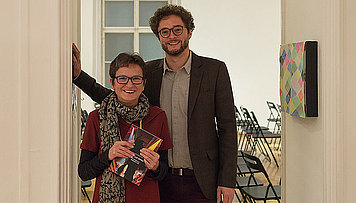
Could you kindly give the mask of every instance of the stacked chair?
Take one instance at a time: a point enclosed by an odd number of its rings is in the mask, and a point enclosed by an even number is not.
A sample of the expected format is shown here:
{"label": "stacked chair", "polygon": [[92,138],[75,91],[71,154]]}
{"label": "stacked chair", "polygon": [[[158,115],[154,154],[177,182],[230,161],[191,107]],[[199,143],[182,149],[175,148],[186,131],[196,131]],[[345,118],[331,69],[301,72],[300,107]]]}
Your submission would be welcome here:
{"label": "stacked chair", "polygon": [[261,180],[254,176],[254,173],[259,171],[252,169],[248,168],[242,156],[244,152],[241,152],[239,156],[238,154],[237,174],[236,181],[236,187],[235,194],[239,202],[243,202],[242,201],[239,197],[237,190],[240,191],[242,198],[243,196],[241,189],[247,187],[262,186],[263,184]]}
{"label": "stacked chair", "polygon": [[[85,130],[85,126],[87,121],[88,115],[87,111],[82,109],[81,110],[81,139],[83,139],[83,134]],[[88,199],[89,203],[91,203],[91,201],[88,194],[86,190],[86,188],[91,187],[91,184],[92,186],[91,180],[86,180],[88,181],[81,181],[81,190],[83,195]]]}
{"label": "stacked chair", "polygon": [[[258,121],[253,111],[251,111],[250,114],[255,126],[255,129],[257,133],[252,136],[256,139],[261,139],[267,144],[267,148],[269,148],[268,152],[269,151],[277,166],[278,168],[278,164],[274,154],[272,148],[275,148],[275,150],[279,150],[280,148],[281,138],[280,131],[278,131],[276,132],[265,129],[259,125]],[[270,140],[268,143],[268,139]],[[277,143],[278,140],[278,145]]]}
{"label": "stacked chair", "polygon": [[[245,203],[248,199],[249,202],[261,201],[261,200],[265,202],[268,200],[276,200],[280,203],[281,195],[281,186],[279,185],[274,185],[272,184],[266,171],[260,160],[256,157],[247,153],[242,152],[242,157],[245,162],[246,165],[252,175],[249,176],[247,183],[244,187],[238,187],[239,190],[242,195],[243,200]],[[258,173],[262,173],[267,182],[267,185],[265,185],[257,184],[257,181],[253,179],[255,178],[254,175]]]}
{"label": "stacked chair", "polygon": [[86,122],[88,117],[88,114],[86,110],[81,109],[81,134],[83,134],[85,129]]}
{"label": "stacked chair", "polygon": [[237,107],[235,105],[235,113],[236,121],[238,132],[238,133],[242,133],[246,126],[248,126],[248,124],[246,120],[244,118],[240,113]]}
{"label": "stacked chair", "polygon": [[[280,149],[281,138],[280,133],[280,120],[281,122],[280,112],[277,107],[273,111],[278,110],[278,115],[276,112],[268,117],[268,125],[265,127],[260,125],[254,112],[250,111],[243,107],[239,108],[235,107],[236,122],[238,130],[238,157],[236,187],[235,194],[239,202],[253,202],[262,200],[266,201],[275,199],[279,202],[281,192],[280,185],[272,186],[267,173],[264,168],[260,160],[256,156],[263,157],[268,161],[272,163],[274,162],[277,167],[279,167],[275,153],[277,153],[271,149]],[[258,178],[264,178],[268,184],[263,186],[263,182]],[[258,175],[256,176],[257,173],[264,174],[264,176]],[[242,195],[238,195],[239,192]]]}
{"label": "stacked chair", "polygon": [[241,151],[245,151],[246,152],[251,153],[251,137],[250,137],[252,133],[250,126],[250,121],[246,119],[245,118],[239,111],[237,107],[235,105],[235,112],[237,125],[238,135],[239,135],[238,140],[238,155],[241,156]]}
{"label": "stacked chair", "polygon": [[[270,111],[270,114],[268,120],[267,118],[268,123],[267,127],[269,124],[270,123],[274,123],[273,130],[274,133],[279,134],[280,134],[281,126],[281,106],[280,104],[276,104],[272,102],[268,101],[267,100],[267,105]],[[277,146],[277,151],[279,148],[281,143],[280,141],[282,140],[279,140],[279,142]]]}
{"label": "stacked chair", "polygon": [[281,113],[280,104],[278,108],[273,102],[267,101],[266,100],[267,104],[268,107],[270,111],[269,119],[268,117],[267,122],[268,120],[267,126],[268,128],[270,123],[274,123],[273,132],[275,132],[280,131],[281,123]]}
{"label": "stacked chair", "polygon": [[261,127],[258,122],[257,118],[253,112],[249,112],[245,107],[241,107],[241,111],[240,115],[243,114],[243,121],[244,122],[240,121],[239,132],[239,136],[238,155],[240,155],[241,151],[246,152],[253,155],[258,151],[269,161],[271,161],[272,157],[277,167],[279,167],[277,160],[271,148],[272,142],[276,143],[278,139],[280,145],[280,133],[274,133],[270,131],[267,127]]}
{"label": "stacked chair", "polygon": [[87,187],[91,187],[92,183],[91,185],[91,180],[86,180],[88,181],[81,181],[81,190],[83,195],[88,199],[89,203],[91,203],[91,201],[88,194],[86,190]]}

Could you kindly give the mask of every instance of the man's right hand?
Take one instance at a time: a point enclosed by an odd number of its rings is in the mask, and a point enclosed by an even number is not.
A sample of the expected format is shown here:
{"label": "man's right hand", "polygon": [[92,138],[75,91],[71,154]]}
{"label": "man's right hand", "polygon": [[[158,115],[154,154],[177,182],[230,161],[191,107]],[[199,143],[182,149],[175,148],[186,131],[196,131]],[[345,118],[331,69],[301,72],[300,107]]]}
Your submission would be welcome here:
{"label": "man's right hand", "polygon": [[72,60],[73,68],[72,66],[73,72],[73,78],[74,78],[78,77],[81,71],[81,65],[80,56],[80,52],[76,45],[73,42],[72,44]]}

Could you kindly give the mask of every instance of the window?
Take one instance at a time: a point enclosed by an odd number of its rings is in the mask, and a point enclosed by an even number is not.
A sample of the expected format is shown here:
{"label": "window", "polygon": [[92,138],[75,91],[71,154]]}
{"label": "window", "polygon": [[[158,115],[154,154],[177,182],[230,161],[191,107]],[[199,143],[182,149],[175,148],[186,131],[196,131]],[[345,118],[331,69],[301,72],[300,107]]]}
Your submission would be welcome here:
{"label": "window", "polygon": [[173,3],[172,1],[166,0],[157,0],[153,1],[145,0],[102,0],[102,33],[101,37],[102,41],[102,68],[103,81],[106,87],[110,88],[109,71],[111,61],[121,52],[138,52],[145,61],[164,57],[164,53],[160,46],[160,43],[152,32],[149,26],[149,19],[157,9],[168,3]]}

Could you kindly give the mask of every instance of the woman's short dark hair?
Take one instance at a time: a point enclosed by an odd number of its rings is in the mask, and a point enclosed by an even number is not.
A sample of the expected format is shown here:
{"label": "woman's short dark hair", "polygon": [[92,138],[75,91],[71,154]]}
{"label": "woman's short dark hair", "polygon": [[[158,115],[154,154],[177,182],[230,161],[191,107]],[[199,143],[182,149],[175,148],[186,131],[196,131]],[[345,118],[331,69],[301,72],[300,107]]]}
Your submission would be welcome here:
{"label": "woman's short dark hair", "polygon": [[158,38],[159,38],[158,29],[160,21],[166,16],[175,15],[181,18],[184,24],[188,31],[193,31],[195,27],[194,22],[193,15],[192,17],[191,13],[181,6],[169,4],[157,9],[157,10],[152,17],[151,17],[149,22],[151,29],[156,36]]}
{"label": "woman's short dark hair", "polygon": [[121,67],[128,67],[129,64],[136,64],[140,66],[142,70],[143,76],[143,78],[146,78],[145,63],[141,57],[136,53],[121,53],[111,62],[110,67],[109,74],[111,78],[114,78],[116,75],[117,70]]}

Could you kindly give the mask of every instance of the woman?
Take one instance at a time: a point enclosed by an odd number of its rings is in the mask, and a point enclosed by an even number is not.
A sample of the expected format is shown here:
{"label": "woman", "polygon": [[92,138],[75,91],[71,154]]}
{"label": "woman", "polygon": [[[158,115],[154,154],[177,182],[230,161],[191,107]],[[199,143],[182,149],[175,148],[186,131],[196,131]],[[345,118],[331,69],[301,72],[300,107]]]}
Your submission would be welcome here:
{"label": "woman", "polygon": [[[167,120],[165,113],[157,107],[149,105],[147,97],[142,93],[145,86],[145,64],[141,57],[135,54],[121,53],[112,61],[109,72],[111,85],[115,92],[106,97],[98,110],[95,110],[89,114],[81,146],[81,156],[78,168],[78,173],[82,180],[88,180],[96,178],[93,202],[159,202],[159,192],[157,180],[163,179],[167,173],[168,169],[168,165],[167,150],[173,147],[169,135]],[[163,139],[163,141],[157,153],[151,150],[145,149],[141,149],[140,154],[144,157],[144,161],[148,171],[139,187],[108,170],[109,165],[115,157],[132,158],[134,153],[128,149],[134,147],[128,142],[122,141],[132,123],[139,127],[141,123],[143,129]]]}

